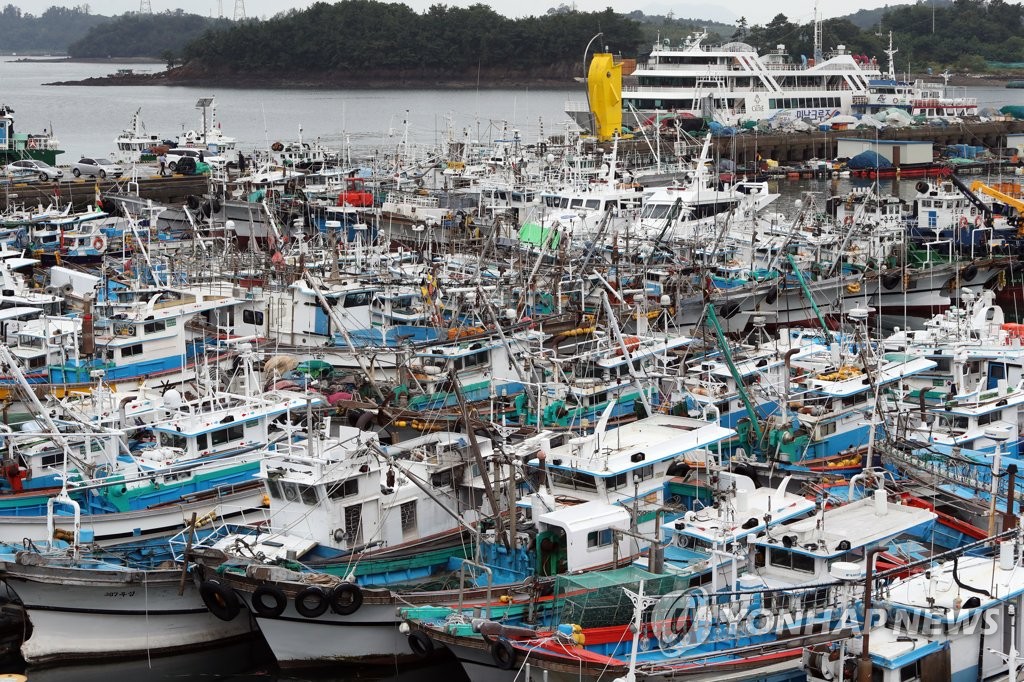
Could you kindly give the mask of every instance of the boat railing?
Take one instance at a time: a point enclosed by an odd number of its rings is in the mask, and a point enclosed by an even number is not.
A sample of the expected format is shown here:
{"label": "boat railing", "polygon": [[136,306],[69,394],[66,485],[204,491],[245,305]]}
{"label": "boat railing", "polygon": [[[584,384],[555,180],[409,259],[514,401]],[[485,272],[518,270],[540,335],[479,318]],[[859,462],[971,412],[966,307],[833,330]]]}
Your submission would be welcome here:
{"label": "boat railing", "polygon": [[[184,562],[187,549],[211,548],[219,541],[235,533],[251,531],[259,535],[260,529],[269,529],[271,521],[270,510],[264,507],[255,509],[245,506],[225,505],[221,504],[203,516],[197,517],[194,526],[189,521],[187,527],[170,538],[168,542],[174,561]],[[210,532],[201,532],[201,529],[214,523]],[[226,521],[230,517],[230,522]]]}
{"label": "boat railing", "polygon": [[493,577],[492,570],[484,564],[475,562],[467,558],[463,558],[460,565],[459,596],[459,613],[463,612],[465,585],[465,575],[467,566],[474,568],[485,573],[487,577],[486,605],[486,618],[490,620],[491,606],[492,601],[491,596],[493,585]]}

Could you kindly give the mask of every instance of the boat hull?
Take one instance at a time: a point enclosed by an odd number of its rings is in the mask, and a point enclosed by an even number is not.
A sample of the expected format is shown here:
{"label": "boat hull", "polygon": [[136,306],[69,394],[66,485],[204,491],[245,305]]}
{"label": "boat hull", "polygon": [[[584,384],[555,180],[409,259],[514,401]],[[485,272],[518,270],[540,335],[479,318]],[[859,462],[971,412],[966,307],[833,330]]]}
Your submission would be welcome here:
{"label": "boat hull", "polygon": [[[193,501],[185,501],[156,508],[135,511],[82,515],[81,528],[92,532],[96,543],[107,544],[128,538],[139,537],[157,533],[176,532],[185,526],[194,512],[199,518],[209,514],[224,520],[235,518],[263,506],[265,493],[262,485],[256,483],[245,486],[239,486],[238,490],[218,496],[202,497]],[[45,538],[47,534],[47,519],[45,515],[23,516],[0,516],[0,542],[22,543],[25,538],[34,539]],[[70,528],[74,517],[58,515],[55,519],[55,526]]]}
{"label": "boat hull", "polygon": [[88,571],[15,563],[6,565],[4,580],[21,600],[32,627],[31,636],[22,644],[21,654],[29,665],[42,665],[80,661],[120,659],[170,654],[181,650],[216,645],[247,636],[256,631],[246,611],[230,622],[219,620],[207,610],[194,584],[186,579],[183,594],[178,595],[181,570],[135,571]]}

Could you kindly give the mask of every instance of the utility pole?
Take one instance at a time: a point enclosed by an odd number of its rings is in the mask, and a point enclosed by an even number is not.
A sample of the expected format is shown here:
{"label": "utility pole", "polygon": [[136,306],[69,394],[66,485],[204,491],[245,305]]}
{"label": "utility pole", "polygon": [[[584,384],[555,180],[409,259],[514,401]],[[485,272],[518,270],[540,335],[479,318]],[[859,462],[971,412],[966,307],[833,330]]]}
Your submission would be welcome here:
{"label": "utility pole", "polygon": [[242,21],[246,19],[245,2],[244,0],[235,0],[234,11],[234,15],[233,20],[237,22],[238,21]]}
{"label": "utility pole", "polygon": [[140,5],[139,14],[152,14],[151,0],[140,0]]}

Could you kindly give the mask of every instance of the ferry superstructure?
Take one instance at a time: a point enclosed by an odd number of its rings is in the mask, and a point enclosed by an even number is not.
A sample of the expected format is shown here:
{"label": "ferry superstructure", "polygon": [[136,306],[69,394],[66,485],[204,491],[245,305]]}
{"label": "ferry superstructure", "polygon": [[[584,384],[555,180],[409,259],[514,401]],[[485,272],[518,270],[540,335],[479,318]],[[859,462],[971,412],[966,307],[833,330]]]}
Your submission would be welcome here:
{"label": "ferry superstructure", "polygon": [[782,44],[762,56],[747,43],[733,42],[718,46],[706,45],[707,32],[688,35],[681,45],[673,46],[667,39],[654,45],[648,60],[634,71],[635,84],[623,84],[624,124],[636,126],[667,112],[688,113],[697,117],[711,117],[725,124],[770,118],[780,111],[793,110],[798,118],[825,120],[836,114],[851,114],[855,103],[868,95],[870,81],[882,77],[876,60],[851,54],[843,44],[817,59],[792,60]]}

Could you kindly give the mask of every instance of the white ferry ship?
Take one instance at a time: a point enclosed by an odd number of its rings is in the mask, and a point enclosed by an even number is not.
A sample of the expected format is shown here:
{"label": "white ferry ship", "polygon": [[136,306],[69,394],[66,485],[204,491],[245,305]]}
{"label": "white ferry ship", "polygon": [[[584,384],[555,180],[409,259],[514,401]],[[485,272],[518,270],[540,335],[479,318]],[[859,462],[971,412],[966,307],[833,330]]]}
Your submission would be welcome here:
{"label": "white ferry ship", "polygon": [[[818,58],[795,61],[787,53],[783,44],[760,57],[754,48],[746,43],[734,42],[719,46],[706,45],[707,32],[687,36],[681,45],[672,46],[668,39],[655,44],[646,63],[638,65],[631,79],[622,85],[623,123],[629,127],[640,127],[655,117],[669,113],[698,118],[709,118],[728,125],[769,118],[781,111],[791,110],[799,118],[826,120],[834,115],[852,113],[855,99],[866,102],[870,81],[882,77],[876,60],[850,53],[844,45],[838,45],[832,52],[822,55],[820,48],[815,48]],[[569,111],[581,127],[589,124],[589,111]]]}

